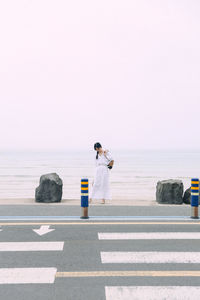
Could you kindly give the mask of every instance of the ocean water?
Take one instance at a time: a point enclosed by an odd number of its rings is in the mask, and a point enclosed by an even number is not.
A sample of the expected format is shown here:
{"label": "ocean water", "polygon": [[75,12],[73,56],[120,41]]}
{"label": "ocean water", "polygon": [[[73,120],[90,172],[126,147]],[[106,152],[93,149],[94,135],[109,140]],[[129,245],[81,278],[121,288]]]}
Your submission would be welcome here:
{"label": "ocean water", "polygon": [[[47,173],[55,172],[63,179],[63,199],[80,199],[80,182],[81,178],[88,178],[91,186],[94,174],[95,151],[71,151],[49,152],[36,152],[8,151],[10,152],[0,151],[0,198],[34,198],[35,194],[35,189],[39,183],[40,176]],[[156,185],[159,180],[170,179],[170,178],[183,180],[185,189],[190,186],[190,179],[193,177],[200,177],[200,151],[129,151],[115,150],[110,152],[112,152],[115,162],[114,168],[110,172],[110,179],[112,199],[125,200],[155,200]]]}

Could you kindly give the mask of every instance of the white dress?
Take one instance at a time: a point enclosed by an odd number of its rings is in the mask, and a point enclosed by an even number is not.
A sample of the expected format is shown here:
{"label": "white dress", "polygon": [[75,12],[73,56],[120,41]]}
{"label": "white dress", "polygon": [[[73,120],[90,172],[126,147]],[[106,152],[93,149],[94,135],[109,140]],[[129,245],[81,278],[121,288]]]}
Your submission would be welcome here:
{"label": "white dress", "polygon": [[98,159],[97,160],[95,156],[95,166],[96,164],[95,172],[94,181],[93,185],[91,189],[90,198],[93,199],[100,199],[111,200],[111,196],[109,182],[109,175],[110,169],[108,169],[107,164],[108,166],[109,162],[113,160],[111,153],[107,150],[108,151],[104,156],[103,152],[101,155],[98,155]]}

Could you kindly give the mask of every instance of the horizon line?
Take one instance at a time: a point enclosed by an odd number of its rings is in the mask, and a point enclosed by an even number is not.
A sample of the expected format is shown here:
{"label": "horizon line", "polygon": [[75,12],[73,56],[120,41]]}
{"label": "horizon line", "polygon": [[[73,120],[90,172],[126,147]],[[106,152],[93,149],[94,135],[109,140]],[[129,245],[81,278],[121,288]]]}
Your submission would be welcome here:
{"label": "horizon line", "polygon": [[[62,147],[64,148],[0,148],[0,152],[7,152],[5,151],[11,152],[13,151],[20,152],[24,151],[29,152],[27,151],[34,152],[48,152],[46,151],[53,152],[57,152],[74,151],[78,152],[85,151],[89,151],[87,152],[94,151],[92,148],[85,148],[79,149],[78,147],[74,148],[68,148]],[[112,151],[200,151],[200,148],[188,148],[190,147],[184,148],[125,148],[109,147],[109,150],[112,149]]]}

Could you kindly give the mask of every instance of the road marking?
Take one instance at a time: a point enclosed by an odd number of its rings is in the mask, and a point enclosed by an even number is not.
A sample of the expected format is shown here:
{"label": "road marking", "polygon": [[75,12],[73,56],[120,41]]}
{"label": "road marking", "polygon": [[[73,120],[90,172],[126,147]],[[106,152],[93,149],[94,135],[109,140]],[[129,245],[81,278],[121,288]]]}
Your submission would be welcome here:
{"label": "road marking", "polygon": [[155,239],[200,239],[200,232],[133,232],[119,233],[114,232],[110,233],[98,233],[98,236],[99,240],[141,240],[139,239],[143,240],[150,239],[150,240]]}
{"label": "road marking", "polygon": [[0,251],[62,251],[64,246],[64,242],[1,242],[0,245]]}
{"label": "road marking", "polygon": [[200,299],[200,287],[196,286],[126,286],[115,286],[117,287],[111,286],[112,287],[106,286],[105,288],[106,300],[128,300],[132,299],[143,300],[158,300],[162,299],[181,300],[196,300]]}
{"label": "road marking", "polygon": [[33,229],[34,232],[41,236],[46,234],[55,230],[56,229],[49,229],[50,225],[44,225],[42,226],[38,229]]}
{"label": "road marking", "polygon": [[200,263],[200,252],[162,252],[154,251],[152,252],[101,252],[101,259],[102,263]]}
{"label": "road marking", "polygon": [[0,284],[42,284],[47,283],[45,284],[50,284],[54,283],[57,269],[55,268],[4,268],[0,269]]}
{"label": "road marking", "polygon": [[83,272],[57,272],[56,275],[57,278],[67,278],[74,277],[72,278],[87,277],[138,277],[188,277],[200,277],[200,271],[187,271],[181,270],[183,271],[95,271],[87,272],[89,271]]}
{"label": "road marking", "polygon": [[96,226],[99,225],[200,225],[200,222],[196,220],[192,220],[189,222],[144,222],[119,222],[91,222],[87,220],[83,222],[38,222],[6,222],[0,223],[0,226],[21,226],[48,225],[54,225],[63,226],[67,225],[72,226],[78,226],[87,225],[85,226],[92,225]]}

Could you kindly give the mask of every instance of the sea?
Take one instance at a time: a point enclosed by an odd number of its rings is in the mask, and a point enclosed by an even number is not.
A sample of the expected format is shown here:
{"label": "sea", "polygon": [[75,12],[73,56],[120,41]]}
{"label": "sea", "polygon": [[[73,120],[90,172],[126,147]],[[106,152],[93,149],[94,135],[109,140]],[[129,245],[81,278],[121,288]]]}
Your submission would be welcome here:
{"label": "sea", "polygon": [[[66,150],[58,151],[25,151],[0,151],[0,199],[31,198],[35,198],[35,190],[39,183],[40,176],[49,173],[57,173],[63,181],[63,199],[80,199],[80,182],[82,178],[89,178],[90,188],[94,177],[95,167],[95,151],[89,151]],[[178,179],[183,181],[185,190],[190,187],[190,181],[192,177],[200,177],[200,151],[187,150],[116,150],[109,149],[113,156],[115,162],[112,170],[109,170],[110,174],[110,183],[112,198],[114,200],[138,200],[143,201],[156,199],[156,186],[158,181],[169,179]]]}

